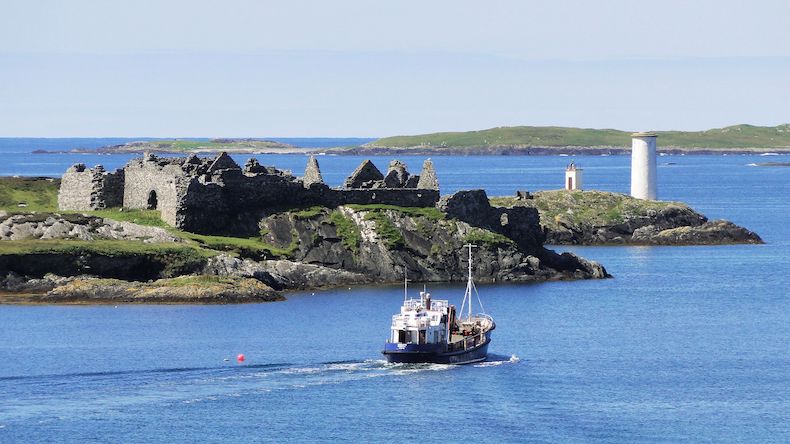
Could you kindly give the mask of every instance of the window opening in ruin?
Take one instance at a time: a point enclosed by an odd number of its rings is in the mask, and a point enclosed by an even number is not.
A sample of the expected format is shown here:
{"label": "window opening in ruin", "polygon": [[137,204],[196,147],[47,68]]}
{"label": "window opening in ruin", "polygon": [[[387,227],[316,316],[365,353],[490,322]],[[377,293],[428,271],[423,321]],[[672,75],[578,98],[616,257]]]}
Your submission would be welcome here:
{"label": "window opening in ruin", "polygon": [[153,210],[157,209],[158,203],[157,195],[155,191],[153,190],[149,192],[149,195],[147,203],[147,209],[152,210]]}

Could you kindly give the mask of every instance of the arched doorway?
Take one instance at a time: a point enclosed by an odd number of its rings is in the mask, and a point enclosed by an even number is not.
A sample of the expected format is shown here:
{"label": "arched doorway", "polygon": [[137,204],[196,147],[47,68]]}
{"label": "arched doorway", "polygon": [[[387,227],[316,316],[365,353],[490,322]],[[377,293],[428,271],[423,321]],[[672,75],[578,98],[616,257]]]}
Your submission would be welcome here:
{"label": "arched doorway", "polygon": [[157,209],[158,205],[158,201],[156,191],[152,190],[151,190],[148,197],[147,204],[147,209],[152,210],[153,210]]}

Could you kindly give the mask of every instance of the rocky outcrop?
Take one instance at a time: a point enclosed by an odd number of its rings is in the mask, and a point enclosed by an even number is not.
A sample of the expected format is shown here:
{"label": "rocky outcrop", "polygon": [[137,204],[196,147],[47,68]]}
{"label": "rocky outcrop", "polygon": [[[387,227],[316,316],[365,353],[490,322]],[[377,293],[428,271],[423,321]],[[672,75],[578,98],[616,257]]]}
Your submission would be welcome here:
{"label": "rocky outcrop", "polygon": [[103,239],[116,240],[137,240],[148,243],[178,242],[182,240],[172,235],[162,228],[139,225],[133,223],[77,214],[37,213],[28,214],[0,215],[0,240],[64,239],[93,240]]}
{"label": "rocky outcrop", "polygon": [[[14,220],[7,225],[8,239],[26,239],[41,247],[22,251],[0,251],[0,291],[19,293],[47,293],[32,302],[180,303],[215,303],[272,300],[270,292],[369,283],[400,282],[406,272],[411,280],[429,282],[466,280],[467,258],[463,245],[475,244],[473,271],[476,279],[482,281],[541,281],[563,279],[605,278],[609,276],[601,265],[568,253],[558,254],[543,247],[545,235],[540,226],[538,211],[527,207],[504,208],[492,206],[483,190],[456,193],[441,200],[438,208],[408,207],[374,204],[345,205],[334,208],[319,207],[270,215],[261,220],[259,226],[264,248],[247,258],[221,254],[171,235],[165,230],[89,216],[42,214],[3,216]],[[46,243],[45,239],[120,240],[114,243],[72,242]],[[156,245],[145,246],[150,237],[160,240]],[[199,282],[177,281],[173,279],[193,279]],[[266,287],[253,286],[249,281],[256,282]],[[221,241],[211,248],[221,248]]]}
{"label": "rocky outcrop", "polygon": [[511,209],[521,207],[536,209],[540,214],[540,220],[546,235],[546,243],[552,245],[707,245],[742,243],[763,243],[757,234],[727,221],[710,221],[703,215],[682,203],[676,202],[647,201],[620,194],[597,191],[546,191],[535,193],[533,199],[493,198],[499,207]]}
{"label": "rocky outcrop", "polygon": [[[475,192],[448,199],[449,207],[459,209],[455,212],[422,211],[371,206],[343,207],[325,211],[308,218],[301,218],[290,212],[263,218],[261,225],[266,241],[280,248],[294,247],[290,261],[320,267],[322,276],[330,272],[326,269],[343,270],[354,275],[328,275],[327,280],[343,281],[345,277],[371,282],[396,282],[402,280],[405,270],[412,279],[420,281],[461,281],[465,279],[467,266],[463,245],[472,242],[479,247],[475,252],[475,278],[484,281],[537,281],[555,279],[607,277],[607,273],[600,264],[589,262],[570,254],[561,256],[544,249],[536,214],[527,208],[508,211],[487,207],[491,214],[463,213],[460,208],[481,208],[486,195]],[[298,282],[305,280],[296,272],[289,275]],[[263,268],[272,275],[270,265]]]}
{"label": "rocky outcrop", "polygon": [[268,302],[285,299],[280,294],[265,284],[255,279],[247,278],[209,278],[185,276],[178,278],[154,281],[149,283],[133,282],[110,279],[74,279],[49,291],[44,295],[29,301],[43,303],[148,303],[171,304],[211,304]]}
{"label": "rocky outcrop", "polygon": [[725,220],[716,220],[693,226],[683,226],[661,230],[652,225],[645,226],[634,231],[631,241],[655,245],[704,245],[750,243],[762,243],[761,238],[755,233]]}
{"label": "rocky outcrop", "polygon": [[333,287],[374,282],[370,276],[330,267],[287,260],[272,260],[256,261],[248,259],[242,259],[223,254],[209,259],[202,273],[206,275],[224,276],[257,279],[278,290],[293,289],[306,289],[324,287]]}

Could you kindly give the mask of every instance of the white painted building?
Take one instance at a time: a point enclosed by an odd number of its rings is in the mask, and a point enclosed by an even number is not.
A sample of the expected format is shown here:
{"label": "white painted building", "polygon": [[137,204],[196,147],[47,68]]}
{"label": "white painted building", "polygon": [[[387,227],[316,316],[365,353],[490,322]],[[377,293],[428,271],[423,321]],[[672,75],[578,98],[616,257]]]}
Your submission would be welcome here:
{"label": "white painted building", "polygon": [[565,189],[569,191],[582,190],[582,174],[583,170],[576,167],[574,162],[571,162],[566,169],[565,176]]}
{"label": "white painted building", "polygon": [[657,196],[656,173],[656,146],[657,134],[649,132],[639,132],[632,134],[631,182],[631,196],[641,199],[650,200],[655,200]]}

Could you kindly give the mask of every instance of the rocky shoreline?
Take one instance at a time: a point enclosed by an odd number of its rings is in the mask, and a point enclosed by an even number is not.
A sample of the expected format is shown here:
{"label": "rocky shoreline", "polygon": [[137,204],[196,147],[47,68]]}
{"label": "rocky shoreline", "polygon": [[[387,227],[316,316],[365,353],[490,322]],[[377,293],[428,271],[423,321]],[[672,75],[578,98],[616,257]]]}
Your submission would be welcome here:
{"label": "rocky shoreline", "polygon": [[762,243],[758,235],[726,221],[711,221],[682,203],[641,201],[613,193],[552,191],[535,193],[531,199],[490,198],[480,189],[442,197],[436,208],[414,208],[379,205],[349,205],[336,208],[313,207],[271,214],[260,221],[262,249],[225,249],[231,240],[216,242],[176,230],[121,221],[92,215],[48,213],[0,214],[0,303],[51,304],[116,304],[139,303],[172,304],[211,304],[265,302],[283,299],[282,292],[402,281],[404,268],[413,280],[427,282],[464,281],[467,267],[461,247],[468,242],[476,244],[475,278],[481,281],[514,282],[610,278],[602,265],[569,253],[558,254],[543,245],[673,245],[739,243]]}
{"label": "rocky shoreline", "polygon": [[546,233],[546,244],[553,245],[661,245],[667,246],[694,245],[755,244],[764,243],[758,234],[725,220],[709,221],[707,217],[680,202],[655,201],[643,201],[623,194],[595,191],[579,191],[571,192],[559,190],[538,192],[529,199],[495,198],[494,202],[505,207],[524,206],[538,209],[541,216],[541,223]]}

